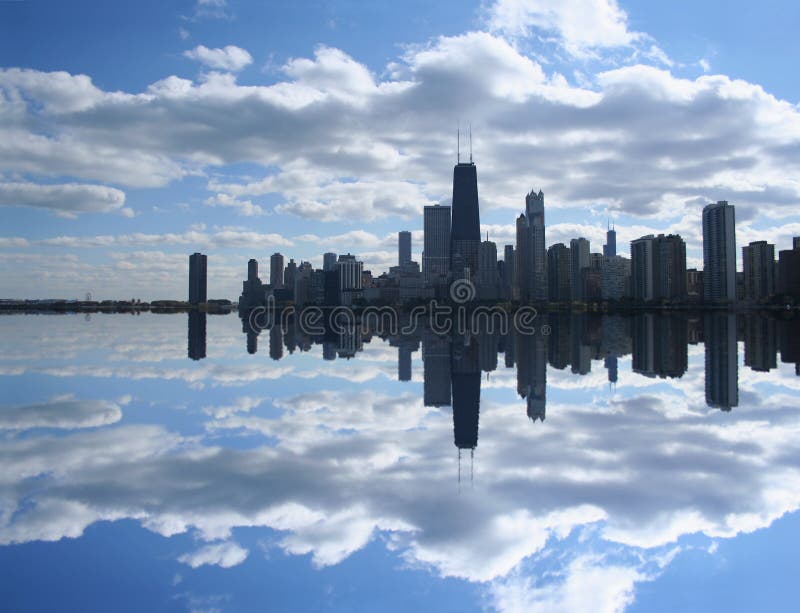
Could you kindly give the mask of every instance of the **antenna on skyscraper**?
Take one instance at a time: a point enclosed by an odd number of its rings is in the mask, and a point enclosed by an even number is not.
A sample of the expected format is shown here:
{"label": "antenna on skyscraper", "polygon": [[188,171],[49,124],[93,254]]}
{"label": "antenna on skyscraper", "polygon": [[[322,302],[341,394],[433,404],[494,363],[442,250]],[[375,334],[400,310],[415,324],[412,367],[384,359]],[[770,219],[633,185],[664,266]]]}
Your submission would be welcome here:
{"label": "antenna on skyscraper", "polygon": [[469,137],[470,157],[470,164],[474,163],[473,162],[472,149],[472,144],[471,125],[471,121],[469,124]]}
{"label": "antenna on skyscraper", "polygon": [[460,122],[457,122],[457,163],[460,163]]}

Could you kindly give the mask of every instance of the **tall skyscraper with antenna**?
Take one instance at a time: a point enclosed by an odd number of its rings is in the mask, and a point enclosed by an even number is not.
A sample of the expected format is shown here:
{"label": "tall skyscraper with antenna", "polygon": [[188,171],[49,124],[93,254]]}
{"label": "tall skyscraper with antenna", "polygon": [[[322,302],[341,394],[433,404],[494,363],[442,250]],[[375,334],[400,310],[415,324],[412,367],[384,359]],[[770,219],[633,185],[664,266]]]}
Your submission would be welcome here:
{"label": "tall skyscraper with antenna", "polygon": [[470,159],[468,163],[461,163],[460,158],[460,128],[458,139],[457,163],[454,168],[453,181],[451,244],[451,271],[454,278],[463,278],[468,277],[473,280],[477,277],[480,241],[480,225],[476,167],[472,158],[471,127],[469,134],[470,142]]}

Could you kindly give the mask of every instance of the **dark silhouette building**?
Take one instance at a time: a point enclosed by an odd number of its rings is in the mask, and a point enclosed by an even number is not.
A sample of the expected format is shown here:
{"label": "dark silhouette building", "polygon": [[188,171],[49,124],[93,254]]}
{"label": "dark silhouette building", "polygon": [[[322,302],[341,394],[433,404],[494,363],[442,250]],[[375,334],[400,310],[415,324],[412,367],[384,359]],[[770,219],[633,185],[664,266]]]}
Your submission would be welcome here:
{"label": "dark silhouette building", "polygon": [[451,243],[451,268],[454,278],[464,278],[468,270],[470,278],[475,278],[478,270],[478,258],[480,242],[480,223],[476,166],[470,159],[469,163],[459,163],[454,167],[453,178]]}
{"label": "dark silhouette building", "polygon": [[412,258],[411,253],[411,233],[408,231],[400,231],[398,235],[398,265],[401,266],[410,262]]}
{"label": "dark silhouette building", "polygon": [[189,257],[189,303],[194,304],[206,303],[207,299],[207,256],[203,254],[195,252]]}

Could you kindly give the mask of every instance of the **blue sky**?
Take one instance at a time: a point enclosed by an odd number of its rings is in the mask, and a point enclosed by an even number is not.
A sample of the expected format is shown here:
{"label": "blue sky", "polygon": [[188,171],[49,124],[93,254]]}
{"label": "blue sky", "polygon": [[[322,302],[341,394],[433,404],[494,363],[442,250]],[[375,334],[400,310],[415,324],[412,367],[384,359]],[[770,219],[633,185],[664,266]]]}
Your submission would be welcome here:
{"label": "blue sky", "polygon": [[0,222],[0,296],[128,298],[183,297],[188,254],[198,249],[209,254],[211,296],[236,298],[248,257],[264,260],[274,251],[319,265],[324,250],[355,252],[375,271],[384,270],[396,260],[396,231],[414,230],[414,251],[419,258],[423,204],[448,201],[457,123],[473,122],[483,229],[500,245],[513,242],[513,221],[529,188],[545,190],[549,244],[585,235],[599,252],[608,213],[616,219],[620,245],[651,231],[677,231],[686,238],[690,265],[700,265],[699,211],[703,203],[725,198],[737,206],[739,244],[765,238],[785,249],[800,230],[796,169],[800,160],[799,93],[793,65],[800,44],[792,29],[800,16],[796,3],[694,2],[655,3],[602,0],[409,3],[189,1],[177,2],[0,2]]}

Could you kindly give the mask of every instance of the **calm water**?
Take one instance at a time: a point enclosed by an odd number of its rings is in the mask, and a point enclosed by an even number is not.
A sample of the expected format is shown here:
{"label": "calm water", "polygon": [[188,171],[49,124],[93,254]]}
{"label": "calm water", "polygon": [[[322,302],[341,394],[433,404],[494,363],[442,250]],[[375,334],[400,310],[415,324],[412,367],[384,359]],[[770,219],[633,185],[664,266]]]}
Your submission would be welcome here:
{"label": "calm water", "polygon": [[309,611],[320,610],[553,611],[796,610],[800,526],[800,322],[728,315],[608,317],[567,315],[542,319],[550,335],[438,336],[429,331],[392,339],[369,333],[306,335],[293,328],[252,333],[236,315],[96,315],[13,315],[0,317],[0,609],[7,611]]}

